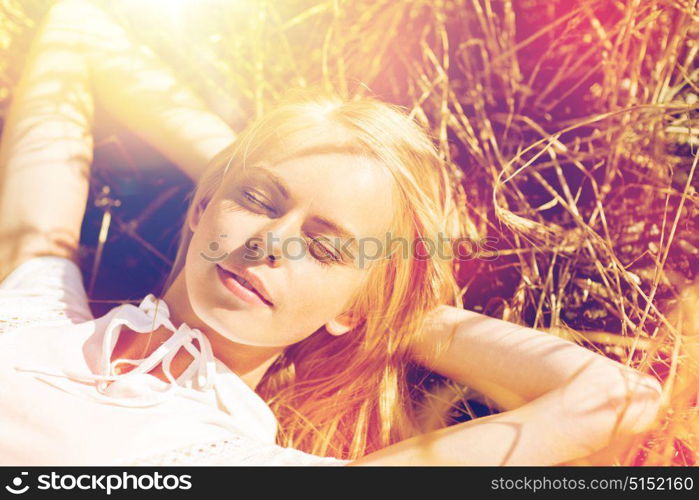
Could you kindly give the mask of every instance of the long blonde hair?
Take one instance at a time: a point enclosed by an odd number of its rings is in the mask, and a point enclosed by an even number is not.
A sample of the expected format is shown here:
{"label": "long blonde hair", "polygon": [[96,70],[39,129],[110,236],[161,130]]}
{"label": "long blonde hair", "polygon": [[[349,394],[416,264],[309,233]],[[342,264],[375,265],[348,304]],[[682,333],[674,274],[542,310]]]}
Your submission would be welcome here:
{"label": "long blonde hair", "polygon": [[[279,424],[277,443],[319,455],[353,459],[423,431],[409,389],[407,378],[411,369],[411,347],[428,313],[442,303],[461,307],[458,286],[454,275],[453,258],[448,251],[441,253],[421,245],[421,238],[437,243],[439,234],[455,238],[460,227],[450,179],[428,134],[400,108],[369,98],[350,100],[325,96],[293,101],[279,106],[250,125],[233,144],[214,159],[198,183],[188,210],[187,217],[198,203],[207,203],[231,168],[245,168],[245,163],[262,159],[273,162],[284,155],[292,156],[300,151],[338,149],[376,158],[391,172],[400,205],[393,218],[393,233],[418,246],[419,258],[410,253],[406,259],[400,250],[369,269],[365,287],[356,293],[348,308],[360,319],[351,332],[334,337],[321,328],[302,341],[287,347],[265,374],[256,389],[276,414]],[[169,286],[182,268],[192,234],[185,223],[182,231],[176,259],[165,286]],[[338,131],[331,143],[315,144],[313,138],[326,130]]]}

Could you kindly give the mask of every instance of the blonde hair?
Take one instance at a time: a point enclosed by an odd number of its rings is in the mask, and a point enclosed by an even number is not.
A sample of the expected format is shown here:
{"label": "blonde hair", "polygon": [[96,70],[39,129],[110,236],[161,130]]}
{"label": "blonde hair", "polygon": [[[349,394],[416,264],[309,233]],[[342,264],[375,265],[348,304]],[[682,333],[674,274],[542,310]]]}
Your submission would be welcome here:
{"label": "blonde hair", "polygon": [[[348,307],[359,321],[349,333],[333,337],[321,328],[305,339],[288,347],[268,370],[256,389],[274,411],[280,423],[277,443],[319,455],[353,459],[423,431],[409,389],[407,378],[412,365],[411,348],[428,313],[442,303],[462,307],[451,254],[420,253],[420,258],[396,252],[368,270],[365,286],[354,295]],[[208,202],[231,168],[245,168],[246,162],[263,160],[272,161],[310,151],[341,150],[378,159],[392,173],[399,206],[394,215],[392,231],[413,243],[425,238],[437,243],[439,233],[455,238],[460,226],[449,176],[428,134],[399,108],[370,98],[347,101],[325,95],[282,104],[250,125],[231,146],[216,157],[198,183],[187,213],[188,218],[197,204]],[[185,223],[174,265],[166,283],[167,288],[182,269],[192,233]],[[318,144],[319,131],[332,130],[332,140]]]}

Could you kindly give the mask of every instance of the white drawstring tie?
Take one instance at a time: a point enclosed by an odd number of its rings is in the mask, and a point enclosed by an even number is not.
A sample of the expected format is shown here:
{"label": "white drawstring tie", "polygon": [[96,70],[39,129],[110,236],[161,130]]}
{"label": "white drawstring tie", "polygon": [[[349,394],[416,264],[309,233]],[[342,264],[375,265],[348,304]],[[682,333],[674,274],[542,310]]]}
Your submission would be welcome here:
{"label": "white drawstring tie", "polygon": [[[169,311],[165,302],[156,298],[153,294],[148,294],[137,307],[131,304],[124,304],[119,307],[105,330],[99,362],[99,373],[80,373],[65,369],[57,371],[34,367],[26,367],[14,366],[17,370],[36,373],[43,376],[38,378],[69,393],[92,398],[104,403],[129,407],[143,407],[156,405],[170,399],[184,387],[192,388],[196,378],[196,389],[207,390],[212,388],[216,375],[216,361],[208,338],[199,330],[183,323],[176,330],[169,318]],[[123,325],[136,333],[148,334],[163,326],[174,333],[166,341],[145,358],[133,360],[121,359],[111,361],[111,357]],[[158,396],[142,397],[117,397],[110,395],[110,383],[120,380],[125,382],[140,380],[147,374],[161,362],[162,370],[169,382],[168,388],[164,391],[155,391]],[[180,348],[184,348],[194,359],[177,379],[172,376],[171,363]],[[94,385],[97,391],[82,391],[73,385],[67,384],[67,380]],[[136,366],[130,372],[115,375],[115,367],[123,362]],[[194,339],[198,342],[199,348],[194,345]],[[46,376],[55,378],[47,380]]]}

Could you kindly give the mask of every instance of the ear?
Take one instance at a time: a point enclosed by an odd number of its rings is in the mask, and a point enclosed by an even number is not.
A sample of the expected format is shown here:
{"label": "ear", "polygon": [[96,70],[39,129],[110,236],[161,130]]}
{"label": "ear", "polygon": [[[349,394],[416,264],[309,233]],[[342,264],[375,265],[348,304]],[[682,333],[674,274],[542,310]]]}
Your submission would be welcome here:
{"label": "ear", "polygon": [[198,225],[202,215],[208,203],[208,200],[202,198],[195,206],[190,215],[187,219],[187,223],[189,228],[191,232],[195,232],[195,230]]}
{"label": "ear", "polygon": [[325,326],[326,330],[333,336],[339,336],[344,334],[356,327],[358,322],[354,315],[348,311],[341,314],[328,322]]}

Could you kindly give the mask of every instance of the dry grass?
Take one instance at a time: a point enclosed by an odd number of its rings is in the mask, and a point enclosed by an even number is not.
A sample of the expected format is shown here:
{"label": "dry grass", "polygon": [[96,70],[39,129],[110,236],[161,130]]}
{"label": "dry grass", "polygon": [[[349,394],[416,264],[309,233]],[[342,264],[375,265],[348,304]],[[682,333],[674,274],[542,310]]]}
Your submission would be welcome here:
{"label": "dry grass", "polygon": [[[283,97],[289,87],[319,85],[349,96],[370,93],[407,107],[421,121],[429,125],[460,191],[460,204],[469,222],[462,232],[475,239],[491,236],[494,251],[460,264],[458,271],[467,306],[508,320],[554,332],[662,379],[668,404],[657,429],[616,453],[612,463],[643,465],[695,465],[699,448],[697,402],[699,378],[696,313],[678,326],[677,296],[697,275],[699,253],[697,167],[699,88],[699,17],[694,0],[536,0],[330,1],[308,0],[227,2],[200,0],[181,16],[166,17],[154,7],[140,7],[138,20],[125,8],[111,7],[132,32],[164,56],[236,128],[240,117],[259,114]],[[4,0],[0,4],[0,99],[6,102],[21,64],[21,53],[37,17],[53,2]],[[139,29],[160,19],[160,29]],[[699,304],[699,293],[688,300]]]}

